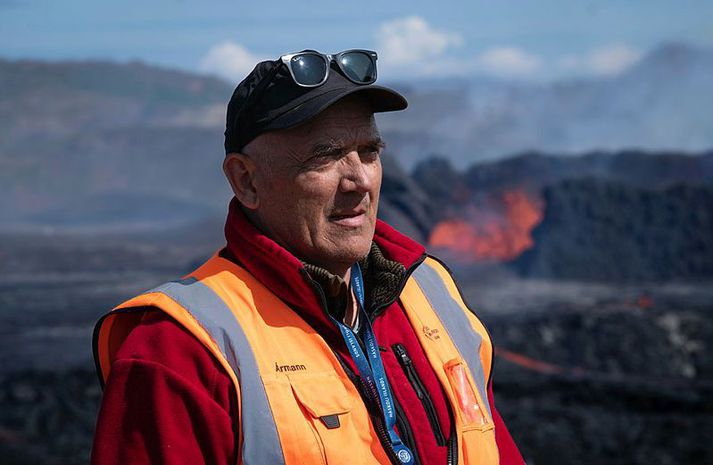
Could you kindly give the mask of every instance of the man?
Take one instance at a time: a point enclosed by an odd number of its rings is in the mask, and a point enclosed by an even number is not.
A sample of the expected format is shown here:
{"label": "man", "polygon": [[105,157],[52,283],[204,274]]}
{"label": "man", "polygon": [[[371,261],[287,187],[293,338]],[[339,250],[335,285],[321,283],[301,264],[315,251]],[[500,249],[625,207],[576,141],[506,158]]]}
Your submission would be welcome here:
{"label": "man", "polygon": [[491,387],[492,345],[484,326],[466,307],[448,272],[417,243],[376,219],[382,173],[380,158],[384,145],[374,121],[374,112],[401,110],[408,104],[397,92],[376,85],[376,53],[354,49],[333,56],[307,51],[260,63],[233,93],[227,112],[224,170],[234,193],[226,223],[226,247],[184,279],[168,283],[123,303],[99,322],[95,332],[95,358],[105,388],[92,455],[92,463],[235,464],[522,464],[522,459],[494,406]]}

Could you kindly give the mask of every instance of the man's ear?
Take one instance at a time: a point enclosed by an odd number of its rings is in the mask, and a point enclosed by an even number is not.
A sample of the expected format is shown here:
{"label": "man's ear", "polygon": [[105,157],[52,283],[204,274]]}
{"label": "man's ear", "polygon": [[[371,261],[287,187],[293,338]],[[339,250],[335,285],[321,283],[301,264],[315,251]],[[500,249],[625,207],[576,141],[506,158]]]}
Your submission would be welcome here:
{"label": "man's ear", "polygon": [[236,197],[244,207],[253,210],[258,209],[259,203],[255,180],[257,169],[255,162],[247,155],[240,153],[229,153],[224,160],[223,165],[223,170],[227,178]]}

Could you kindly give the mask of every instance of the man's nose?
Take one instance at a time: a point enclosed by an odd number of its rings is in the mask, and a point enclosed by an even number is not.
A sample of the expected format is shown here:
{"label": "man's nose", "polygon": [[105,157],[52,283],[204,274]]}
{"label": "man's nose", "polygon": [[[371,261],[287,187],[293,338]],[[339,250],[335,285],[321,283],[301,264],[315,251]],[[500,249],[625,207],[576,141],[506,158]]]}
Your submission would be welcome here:
{"label": "man's nose", "polygon": [[345,169],[340,182],[340,190],[343,192],[355,192],[365,193],[371,190],[373,182],[371,171],[373,168],[369,166],[362,158],[357,151],[352,151],[344,157]]}

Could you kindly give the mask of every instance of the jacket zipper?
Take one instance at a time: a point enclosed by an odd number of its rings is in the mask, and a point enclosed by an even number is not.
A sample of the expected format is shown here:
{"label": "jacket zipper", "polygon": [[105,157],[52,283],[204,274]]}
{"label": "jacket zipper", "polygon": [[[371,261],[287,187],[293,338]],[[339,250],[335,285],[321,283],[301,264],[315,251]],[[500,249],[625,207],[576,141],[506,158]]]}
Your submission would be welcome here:
{"label": "jacket zipper", "polygon": [[333,353],[348,376],[357,389],[364,402],[375,430],[382,446],[393,465],[402,465],[391,443],[391,440],[387,430],[384,417],[379,404],[375,397],[379,395],[365,383],[362,378],[356,375],[337,353],[333,351]]}
{"label": "jacket zipper", "polygon": [[414,465],[420,465],[420,458],[416,445],[414,436],[409,424],[401,407],[397,400],[394,398],[393,400],[397,417],[397,425],[401,440],[407,446],[414,456]]}
{"label": "jacket zipper", "polygon": [[423,384],[416,371],[412,360],[409,356],[404,346],[400,343],[392,344],[392,348],[406,376],[423,406],[432,429],[435,436],[436,441],[439,446],[445,446],[447,442],[440,425],[435,408],[426,388]]}
{"label": "jacket zipper", "polygon": [[370,412],[370,416],[380,441],[389,458],[393,465],[401,465],[401,462],[396,454],[386,427],[386,425],[381,408],[378,402],[373,396],[378,395],[369,388],[361,377],[358,377],[358,386],[361,386],[360,393],[371,393],[370,398],[365,400],[367,407]]}

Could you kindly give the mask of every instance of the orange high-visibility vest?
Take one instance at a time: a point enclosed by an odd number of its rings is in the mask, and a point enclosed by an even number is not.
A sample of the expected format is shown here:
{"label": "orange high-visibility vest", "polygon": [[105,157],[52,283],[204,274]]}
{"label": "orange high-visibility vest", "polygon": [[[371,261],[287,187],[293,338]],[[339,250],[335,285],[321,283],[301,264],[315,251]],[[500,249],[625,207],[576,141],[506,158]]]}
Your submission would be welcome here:
{"label": "orange high-visibility vest", "polygon": [[[106,382],[118,347],[138,321],[133,310],[148,306],[161,309],[190,331],[217,359],[231,378],[236,388],[240,434],[238,463],[248,465],[276,464],[285,465],[320,464],[390,464],[389,454],[384,450],[360,395],[333,352],[320,335],[295,312],[245,270],[232,262],[216,255],[183,280],[167,283],[122,303],[98,322],[94,341],[95,355],[101,378]],[[428,258],[413,270],[400,296],[400,301],[454,412],[458,464],[498,465],[499,459],[493,421],[487,397],[487,384],[492,366],[492,343],[482,323],[465,305],[448,271],[435,259]]]}

